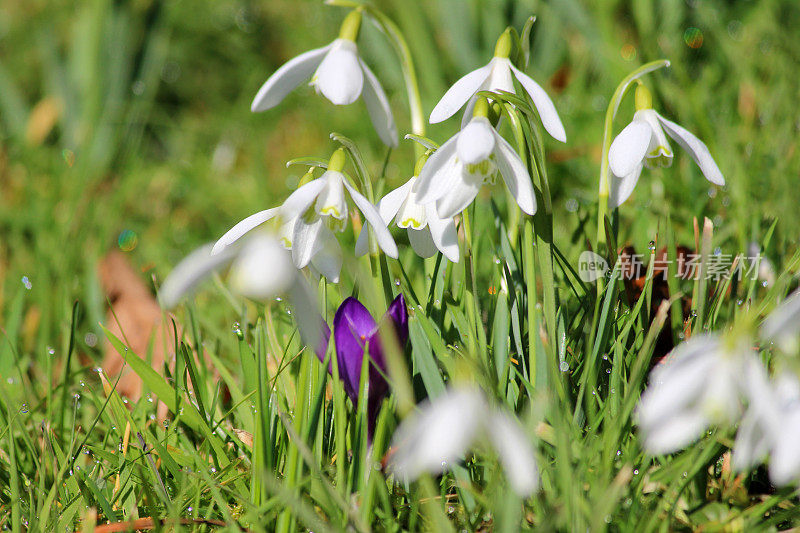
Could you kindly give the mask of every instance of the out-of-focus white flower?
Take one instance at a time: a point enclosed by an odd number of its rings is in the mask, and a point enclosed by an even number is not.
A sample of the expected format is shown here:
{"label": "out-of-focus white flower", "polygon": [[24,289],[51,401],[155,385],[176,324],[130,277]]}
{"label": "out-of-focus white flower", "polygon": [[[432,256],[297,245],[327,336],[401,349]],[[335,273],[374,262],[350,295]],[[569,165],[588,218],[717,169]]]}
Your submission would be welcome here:
{"label": "out-of-focus white flower", "polygon": [[291,256],[275,236],[267,232],[255,232],[213,254],[210,244],[197,249],[179,263],[167,277],[159,289],[159,301],[166,310],[175,307],[183,297],[190,293],[205,279],[215,272],[228,268],[228,279],[232,289],[240,295],[257,300],[265,300],[281,295],[286,295],[290,304],[295,310],[295,316],[303,338],[309,345],[316,346],[320,337],[318,313],[314,298],[307,283],[292,263]]}
{"label": "out-of-focus white flower", "polygon": [[794,374],[783,372],[769,384],[765,379],[754,380],[759,386],[751,392],[749,408],[742,420],[736,438],[733,454],[733,465],[736,470],[745,470],[751,468],[769,456],[769,477],[775,485],[782,486],[800,481],[800,383]]}
{"label": "out-of-focus white flower", "polygon": [[481,98],[476,105],[474,117],[462,130],[446,142],[429,157],[412,189],[419,204],[427,204],[435,201],[438,214],[442,219],[452,218],[471,203],[484,183],[492,183],[497,173],[501,175],[506,185],[522,210],[532,216],[536,210],[536,200],[530,176],[525,165],[511,146],[492,126],[487,117],[488,105],[486,99]]}
{"label": "out-of-focus white flower", "polygon": [[360,10],[354,10],[345,19],[341,28],[339,37],[327,46],[309,51],[294,58],[279,68],[261,87],[252,103],[251,108],[253,112],[264,111],[276,106],[294,89],[310,77],[312,86],[335,105],[346,105],[354,102],[362,95],[373,124],[382,141],[389,146],[397,146],[397,130],[388,100],[379,82],[374,74],[359,56],[356,43],[360,29],[361,15]]}
{"label": "out-of-focus white flower", "polygon": [[[292,250],[295,231],[298,219],[297,215],[287,220],[283,217],[282,208],[278,207],[258,212],[243,219],[222,236],[214,245],[211,254],[217,254],[256,228],[277,217],[282,219],[277,235],[282,246],[287,250]],[[341,250],[336,239],[330,229],[323,227],[319,229],[320,233],[319,238],[321,245],[315,248],[308,266],[313,274],[323,276],[332,283],[338,282],[342,264]]]}
{"label": "out-of-focus white flower", "polygon": [[725,180],[719,168],[713,159],[706,145],[694,135],[679,125],[664,118],[652,108],[652,97],[648,89],[642,84],[635,90],[636,110],[632,122],[625,127],[612,142],[609,152],[609,167],[614,176],[610,180],[610,189],[609,204],[613,207],[618,207],[631,195],[638,181],[643,167],[668,166],[672,164],[673,154],[665,133],[675,140],[683,149],[687,151],[698,165],[706,179],[715,184],[721,186],[725,185]]}
{"label": "out-of-focus white flower", "polygon": [[782,349],[787,352],[792,352],[797,350],[798,346],[798,334],[800,334],[800,290],[796,290],[767,317],[762,325],[760,333],[763,338],[776,343]]}
{"label": "out-of-focus white flower", "polygon": [[746,380],[755,372],[763,371],[761,363],[750,351],[750,346],[730,347],[715,334],[704,334],[694,336],[674,349],[663,363],[656,367],[650,374],[650,384],[643,394],[637,409],[638,424],[644,438],[644,447],[649,453],[658,454],[670,453],[679,450],[695,440],[712,424],[729,424],[735,422],[742,411]]}
{"label": "out-of-focus white flower", "polygon": [[422,406],[419,412],[412,415],[401,424],[393,438],[394,452],[391,457],[391,471],[403,480],[412,480],[427,472],[434,474],[440,473],[452,463],[459,460],[476,442],[487,441],[491,443],[498,455],[513,489],[520,495],[528,496],[538,488],[538,471],[533,447],[517,420],[510,414],[490,406],[481,392],[475,388],[459,387],[448,389],[438,397]]}
{"label": "out-of-focus white flower", "polygon": [[[409,241],[415,252],[422,257],[432,257],[439,249],[451,262],[459,262],[458,238],[453,218],[442,219],[438,214],[434,203],[420,204],[413,189],[415,183],[417,179],[416,175],[427,158],[424,156],[418,161],[415,176],[411,178],[403,185],[385,195],[378,203],[378,210],[382,218],[387,225],[394,219],[398,227],[407,229]],[[361,256],[368,251],[368,231],[362,230],[356,245],[356,253]]]}
{"label": "out-of-focus white flower", "polygon": [[488,64],[467,74],[456,82],[445,94],[435,107],[430,116],[430,123],[438,123],[450,117],[469,101],[462,122],[462,127],[468,123],[473,114],[473,109],[477,99],[476,93],[480,91],[503,91],[515,93],[512,76],[518,80],[533,102],[545,128],[552,137],[562,142],[567,142],[564,128],[552,101],[542,87],[512,64],[509,58],[512,46],[510,30],[506,30],[497,41],[494,56]]}

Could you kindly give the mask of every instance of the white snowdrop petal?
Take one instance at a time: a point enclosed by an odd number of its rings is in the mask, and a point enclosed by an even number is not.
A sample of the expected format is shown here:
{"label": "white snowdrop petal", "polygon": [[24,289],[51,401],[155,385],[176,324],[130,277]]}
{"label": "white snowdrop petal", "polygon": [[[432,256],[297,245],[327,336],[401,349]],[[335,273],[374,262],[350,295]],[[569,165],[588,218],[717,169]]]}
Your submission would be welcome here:
{"label": "white snowdrop petal", "polygon": [[610,171],[617,177],[626,177],[632,174],[636,168],[641,166],[649,146],[653,131],[647,122],[634,120],[623,129],[616,137],[611,144],[608,155]]}
{"label": "white snowdrop petal", "polygon": [[315,72],[312,82],[326,98],[336,105],[347,105],[355,102],[362,93],[364,74],[359,63],[356,46],[352,41],[338,39],[332,44],[330,49]]}
{"label": "white snowdrop petal", "polygon": [[436,200],[449,191],[458,175],[453,173],[459,134],[455,134],[429,157],[422,169],[412,189],[416,193],[418,202],[425,204]]}
{"label": "white snowdrop petal", "polygon": [[534,450],[530,440],[525,434],[516,419],[502,411],[497,411],[491,415],[487,428],[490,439],[498,454],[512,488],[521,496],[530,496],[538,487],[538,470]]}
{"label": "white snowdrop petal", "polygon": [[323,225],[319,233],[320,249],[311,259],[311,265],[331,283],[338,283],[342,265],[342,256],[338,241],[330,230]]}
{"label": "white snowdrop petal", "polygon": [[280,212],[280,208],[271,208],[254,214],[247,217],[239,222],[224,234],[214,245],[211,251],[211,255],[215,255],[231,244],[235,242],[250,231],[272,218]]}
{"label": "white snowdrop petal", "polygon": [[323,244],[319,237],[324,225],[322,219],[318,217],[309,223],[299,218],[295,226],[295,230],[293,238],[292,256],[295,266],[299,269],[303,268],[309,264],[311,260],[320,250]]}
{"label": "white snowdrop petal", "polygon": [[725,185],[725,180],[719,168],[712,157],[706,145],[692,133],[677,124],[666,119],[658,113],[655,113],[669,136],[673,138],[682,148],[688,152],[700,168],[707,180],[717,185],[721,186]]}
{"label": "white snowdrop petal", "polygon": [[708,427],[710,423],[707,418],[698,412],[685,412],[672,417],[664,421],[646,435],[644,441],[644,448],[651,454],[655,455],[672,453],[681,449],[698,439]]}
{"label": "white snowdrop petal", "polygon": [[303,185],[294,191],[284,202],[281,207],[282,214],[290,219],[303,215],[310,207],[319,195],[327,185],[327,180],[321,178],[317,178]]}
{"label": "white snowdrop petal", "polygon": [[437,104],[431,113],[429,121],[431,124],[440,122],[450,117],[468,101],[479,89],[491,72],[491,63],[490,63],[465,75],[454,84],[445,94]]}
{"label": "white snowdrop petal", "polygon": [[800,332],[800,290],[797,290],[790,295],[773,311],[767,317],[764,321],[761,328],[760,333],[763,338],[782,344],[797,337]]}
{"label": "white snowdrop petal", "polygon": [[279,68],[260,88],[251,105],[251,111],[256,112],[264,111],[277,105],[284,99],[286,95],[310,77],[320,64],[332,45],[323,47],[306,52],[292,59]]}
{"label": "white snowdrop petal", "polygon": [[362,96],[368,111],[369,116],[380,138],[387,146],[396,147],[398,143],[397,127],[394,121],[390,105],[381,85],[374,74],[363,61],[359,57],[359,63],[363,70],[366,83],[363,88]]}
{"label": "white snowdrop petal", "polygon": [[419,230],[411,228],[407,229],[409,241],[412,248],[419,257],[426,258],[431,257],[437,253],[437,248],[431,236],[430,228],[425,227],[425,228]]}
{"label": "white snowdrop petal", "polygon": [[463,165],[459,163],[453,171],[456,179],[452,179],[452,186],[449,192],[436,201],[436,209],[439,217],[444,219],[451,218],[463,211],[476,197],[483,183],[483,179],[478,179],[474,176],[470,175],[465,176]]}
{"label": "white snowdrop petal", "polygon": [[398,250],[395,242],[386,224],[381,217],[376,207],[372,204],[362,195],[345,179],[343,182],[345,187],[350,194],[352,199],[374,231],[375,237],[379,247],[389,256],[393,258],[398,258]]}
{"label": "white snowdrop petal", "polygon": [[800,481],[800,410],[796,406],[794,411],[784,418],[781,431],[770,457],[769,472],[771,481],[778,486],[783,486]]}
{"label": "white snowdrop petal", "polygon": [[428,227],[431,233],[431,236],[436,246],[450,261],[455,263],[459,262],[460,256],[457,232],[453,218],[445,219],[441,219],[436,212],[435,205],[429,204],[425,207],[428,211]]}
{"label": "white snowdrop petal", "polygon": [[531,178],[525,165],[511,146],[494,130],[497,144],[497,148],[495,152],[497,165],[503,179],[522,211],[529,215],[536,214],[537,204]]}
{"label": "white snowdrop petal", "polygon": [[276,239],[271,236],[262,234],[251,237],[244,243],[239,253],[232,263],[229,278],[229,283],[234,291],[247,297],[257,300],[264,300],[281,294],[288,289],[297,271],[291,261],[290,253],[282,247]]}
{"label": "white snowdrop petal", "polygon": [[227,248],[213,255],[211,253],[212,245],[208,244],[194,251],[180,262],[165,279],[158,292],[158,299],[163,308],[170,309],[176,306],[182,298],[192,291],[196,286],[215,271],[226,266],[235,256],[237,249]]}
{"label": "white snowdrop petal", "polygon": [[546,131],[555,139],[562,142],[566,142],[566,133],[560,118],[552,101],[542,87],[531,78],[512,65],[510,66],[514,74],[531,98],[534,104]]}
{"label": "white snowdrop petal", "polygon": [[474,117],[458,135],[457,148],[457,154],[460,161],[466,164],[477,164],[487,159],[495,149],[495,132],[488,120],[484,117]]}
{"label": "white snowdrop petal", "polygon": [[644,165],[640,162],[629,174],[619,177],[612,175],[608,175],[609,183],[609,207],[616,208],[623,204],[631,195],[637,184]]}

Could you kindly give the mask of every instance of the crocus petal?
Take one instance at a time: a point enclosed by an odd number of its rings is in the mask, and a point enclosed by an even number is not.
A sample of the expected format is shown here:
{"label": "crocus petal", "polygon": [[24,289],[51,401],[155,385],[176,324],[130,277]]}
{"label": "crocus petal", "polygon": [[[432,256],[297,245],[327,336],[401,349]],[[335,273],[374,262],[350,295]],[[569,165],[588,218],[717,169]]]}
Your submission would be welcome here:
{"label": "crocus petal", "polygon": [[525,165],[511,146],[497,132],[493,130],[497,145],[495,152],[497,165],[503,179],[522,211],[529,215],[533,215],[537,208],[536,200],[530,176]]}
{"label": "crocus petal", "polygon": [[795,338],[800,332],[800,290],[797,290],[779,305],[765,320],[761,328],[761,337],[783,345]]}
{"label": "crocus petal", "polygon": [[303,268],[308,265],[313,257],[322,249],[323,243],[320,237],[324,224],[321,218],[316,218],[313,222],[309,223],[299,219],[295,226],[295,231],[293,239],[292,256],[295,266],[299,269]]}
{"label": "crocus petal", "polygon": [[264,111],[278,105],[288,93],[310,77],[320,64],[331,46],[330,45],[312,50],[302,54],[292,59],[279,68],[260,88],[251,105],[251,112]]}
{"label": "crocus petal", "polygon": [[212,245],[208,244],[194,251],[180,262],[165,279],[158,292],[158,296],[161,306],[166,309],[170,309],[176,306],[182,298],[194,289],[198,284],[215,271],[227,265],[235,256],[237,251],[230,248],[223,250],[216,254],[212,255]]}
{"label": "crocus petal", "polygon": [[426,258],[431,257],[437,253],[437,248],[431,236],[430,230],[426,227],[420,230],[414,229],[409,227],[407,230],[409,241],[412,248],[419,257]]}
{"label": "crocus petal", "polygon": [[346,105],[355,102],[361,94],[363,85],[364,74],[359,63],[356,46],[352,41],[337,39],[331,46],[330,50],[326,55],[317,69],[312,82],[326,98],[336,105]]}
{"label": "crocus petal", "polygon": [[223,249],[236,241],[248,232],[272,218],[280,212],[280,208],[271,208],[251,215],[242,220],[225,233],[214,245],[211,251],[212,256],[218,253]]}
{"label": "crocus petal", "polygon": [[387,146],[396,147],[398,143],[397,127],[394,121],[389,102],[378,80],[374,74],[363,61],[359,57],[359,63],[363,70],[366,80],[366,84],[363,89],[362,97],[366,106],[371,120],[380,138]]}
{"label": "crocus petal", "polygon": [[725,185],[725,180],[719,168],[712,157],[706,145],[694,135],[687,130],[677,124],[666,119],[656,112],[656,114],[659,120],[668,134],[683,148],[688,152],[700,168],[706,179],[715,184],[721,186]]}
{"label": "crocus petal", "polygon": [[495,146],[495,132],[488,120],[484,117],[475,117],[468,124],[458,135],[457,148],[457,154],[459,159],[466,164],[477,164],[487,159],[494,150]]}
{"label": "crocus petal", "polygon": [[459,389],[449,389],[432,401],[426,402],[417,413],[413,414],[403,421],[396,431],[393,440],[394,453],[391,459],[391,471],[403,480],[413,480],[425,472],[438,473],[462,456],[474,440],[482,425],[482,421],[486,414],[487,407],[480,393],[474,389],[463,388]]}
{"label": "crocus petal", "polygon": [[641,161],[630,173],[622,177],[618,177],[612,175],[608,177],[609,181],[609,206],[612,208],[617,208],[629,198],[635,188],[643,168]]}
{"label": "crocus petal", "polygon": [[522,496],[527,496],[533,493],[538,487],[538,469],[533,448],[530,441],[526,436],[516,419],[501,411],[493,413],[488,423],[487,431],[490,439],[498,454],[507,476],[515,492]]}
{"label": "crocus petal", "polygon": [[398,342],[403,348],[407,341],[409,332],[408,323],[408,311],[405,299],[401,292],[390,304],[384,316],[384,319],[389,319],[394,326]]}
{"label": "crocus petal", "polygon": [[458,163],[453,173],[456,177],[449,192],[436,201],[436,209],[439,217],[446,219],[453,217],[465,209],[474,200],[483,184],[483,180],[481,177],[468,174],[461,163]]}
{"label": "crocus petal", "polygon": [[549,134],[555,139],[562,142],[566,142],[566,133],[560,118],[552,101],[543,88],[532,79],[512,65],[510,66],[515,76],[532,99],[544,127]]}
{"label": "crocus petal", "polygon": [[321,178],[317,178],[303,185],[294,191],[284,202],[281,207],[284,215],[288,218],[294,218],[305,213],[314,202],[317,197],[327,185],[327,180]]}
{"label": "crocus petal", "polygon": [[617,136],[613,141],[610,147],[608,156],[610,169],[615,176],[622,177],[630,175],[636,168],[641,166],[648,149],[653,130],[645,121],[631,121]]}
{"label": "crocus petal", "polygon": [[347,297],[340,306],[335,315],[333,323],[333,331],[340,375],[346,391],[353,403],[357,403],[362,363],[366,342],[376,330],[377,325],[367,309],[356,299],[352,297]]}
{"label": "crocus petal", "polygon": [[290,253],[281,246],[276,238],[269,235],[259,234],[251,237],[245,242],[231,265],[229,281],[234,291],[249,298],[257,300],[263,300],[274,297],[285,292],[291,284],[297,272],[291,260]]}
{"label": "crocus petal", "polygon": [[429,121],[431,124],[440,122],[448,118],[461,108],[480,87],[488,77],[491,71],[491,63],[490,63],[465,75],[454,84],[445,94],[437,104],[431,113]]}
{"label": "crocus petal", "polygon": [[460,257],[457,232],[453,218],[445,219],[441,219],[435,211],[435,207],[430,204],[426,207],[428,210],[428,227],[431,233],[431,236],[438,249],[452,262],[457,263]]}
{"label": "crocus petal", "polygon": [[453,165],[457,150],[458,133],[447,141],[431,155],[425,163],[414,185],[413,189],[417,196],[417,201],[422,204],[426,204],[436,200],[449,191],[453,184],[453,180],[456,176],[452,174]]}
{"label": "crocus petal", "polygon": [[352,199],[374,231],[375,237],[380,248],[389,256],[393,258],[398,258],[398,250],[396,244],[389,231],[378,210],[345,179],[343,182],[345,187],[350,194]]}

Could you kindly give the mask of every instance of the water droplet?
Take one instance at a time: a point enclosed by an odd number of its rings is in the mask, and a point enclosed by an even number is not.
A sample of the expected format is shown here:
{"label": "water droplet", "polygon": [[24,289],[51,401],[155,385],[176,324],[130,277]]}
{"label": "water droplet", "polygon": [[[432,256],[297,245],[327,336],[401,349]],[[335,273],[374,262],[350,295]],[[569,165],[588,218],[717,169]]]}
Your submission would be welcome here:
{"label": "water droplet", "polygon": [[32,284],[28,277],[29,276],[22,276],[21,281],[26,290],[31,290],[32,288]]}
{"label": "water droplet", "polygon": [[235,322],[232,327],[232,330],[237,337],[241,340],[243,339],[243,333],[239,322]]}
{"label": "water droplet", "polygon": [[25,403],[24,402],[21,406],[20,411],[22,414],[26,414],[29,412],[28,405]]}
{"label": "water droplet", "polygon": [[163,425],[164,428],[167,429],[169,428],[169,420],[164,420]]}
{"label": "water droplet", "polygon": [[655,245],[655,241],[651,240],[650,242],[649,240],[648,249],[652,252],[653,250],[654,252],[656,247]]}
{"label": "water droplet", "polygon": [[559,369],[563,372],[567,372],[569,369],[569,363],[566,361],[561,361],[559,365]]}

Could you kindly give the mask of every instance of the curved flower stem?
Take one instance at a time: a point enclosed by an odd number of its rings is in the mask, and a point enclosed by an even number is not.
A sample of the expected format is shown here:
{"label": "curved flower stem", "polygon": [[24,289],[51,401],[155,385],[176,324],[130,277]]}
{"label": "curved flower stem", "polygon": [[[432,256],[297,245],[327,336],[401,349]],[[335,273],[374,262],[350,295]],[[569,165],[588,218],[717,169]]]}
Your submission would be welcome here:
{"label": "curved flower stem", "polygon": [[[419,136],[425,136],[426,131],[425,124],[425,117],[423,112],[417,76],[411,51],[400,29],[392,20],[376,7],[353,0],[327,0],[325,4],[364,10],[377,24],[380,29],[391,41],[401,61],[401,66],[406,88],[411,116],[412,133]],[[415,142],[415,154],[417,158],[423,155],[425,148]]]}
{"label": "curved flower stem", "polygon": [[[600,247],[606,244],[605,226],[604,221],[608,208],[609,188],[608,155],[613,133],[613,121],[622,99],[633,82],[644,75],[663,67],[668,67],[670,64],[668,60],[663,59],[647,63],[626,76],[618,86],[615,91],[608,106],[605,118],[603,144],[601,158],[601,168],[599,184],[598,209],[598,224],[597,231],[596,252],[601,253]],[[598,282],[598,290],[602,290],[602,278]]]}

